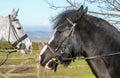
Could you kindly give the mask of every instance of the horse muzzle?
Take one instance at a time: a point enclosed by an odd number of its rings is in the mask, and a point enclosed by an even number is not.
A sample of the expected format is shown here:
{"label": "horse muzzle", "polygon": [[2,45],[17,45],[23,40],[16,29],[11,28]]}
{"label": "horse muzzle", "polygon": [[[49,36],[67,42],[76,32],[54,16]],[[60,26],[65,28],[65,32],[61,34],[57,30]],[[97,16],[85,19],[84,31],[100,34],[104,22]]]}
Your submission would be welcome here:
{"label": "horse muzzle", "polygon": [[58,64],[57,60],[55,59],[57,58],[51,58],[53,59],[49,60],[45,66],[45,68],[53,70],[56,72]]}
{"label": "horse muzzle", "polygon": [[41,56],[39,56],[39,60],[41,65],[44,67],[46,68],[44,69],[54,70],[56,72],[58,64],[57,59],[55,58],[50,59],[47,63],[43,65],[41,62],[42,60],[41,61]]}

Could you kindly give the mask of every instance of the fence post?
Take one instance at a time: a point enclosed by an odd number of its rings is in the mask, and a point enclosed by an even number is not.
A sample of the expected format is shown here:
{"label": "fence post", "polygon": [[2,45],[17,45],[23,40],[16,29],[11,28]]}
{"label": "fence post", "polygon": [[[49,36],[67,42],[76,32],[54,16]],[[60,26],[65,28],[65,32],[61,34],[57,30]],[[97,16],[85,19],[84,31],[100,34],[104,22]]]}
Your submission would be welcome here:
{"label": "fence post", "polygon": [[37,56],[36,62],[37,60],[37,69],[36,67],[37,73],[37,78],[47,78],[46,75],[46,73],[43,67],[40,66],[39,59],[39,55],[41,48],[41,46],[43,47],[44,46],[44,42],[40,42],[42,45],[41,44],[40,46],[38,42],[38,48],[39,53],[38,51],[36,58]]}
{"label": "fence post", "polygon": [[41,78],[40,75],[40,70],[39,59],[38,55],[40,54],[37,54],[36,64],[37,62],[36,66],[37,74],[37,78]]}

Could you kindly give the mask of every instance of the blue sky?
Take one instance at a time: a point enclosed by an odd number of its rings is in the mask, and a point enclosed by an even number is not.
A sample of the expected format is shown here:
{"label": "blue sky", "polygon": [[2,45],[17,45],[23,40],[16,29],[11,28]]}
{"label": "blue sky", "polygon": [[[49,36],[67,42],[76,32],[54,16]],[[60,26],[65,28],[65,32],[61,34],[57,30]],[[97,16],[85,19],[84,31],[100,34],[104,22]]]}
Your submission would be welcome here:
{"label": "blue sky", "polygon": [[[14,8],[18,9],[19,8],[18,18],[21,24],[24,28],[28,28],[28,27],[32,29],[33,29],[33,26],[35,29],[35,25],[37,30],[38,28],[37,29],[38,25],[40,27],[50,27],[52,25],[50,21],[49,23],[51,17],[54,17],[62,11],[64,10],[62,9],[60,9],[54,10],[48,7],[51,7],[43,0],[1,0],[0,3],[0,15],[6,15],[11,14],[12,9]],[[67,5],[67,4],[65,0],[47,0],[51,2],[52,1],[53,1],[55,5],[60,6]],[[80,1],[78,0],[75,1]],[[81,0],[82,1],[80,2],[84,1],[82,0]],[[89,9],[91,9],[90,7]]]}
{"label": "blue sky", "polygon": [[[50,9],[48,4],[43,0],[1,0],[0,3],[0,15],[6,15],[10,14],[13,8],[17,8],[15,9],[19,8],[20,9],[18,14],[18,18],[23,26],[34,26],[32,25],[37,26],[41,26],[45,25],[43,26],[48,26],[50,25],[49,20],[50,18],[55,16],[55,15],[61,11],[57,10]],[[62,0],[56,0],[56,4],[63,4],[65,3],[64,0],[60,1]]]}

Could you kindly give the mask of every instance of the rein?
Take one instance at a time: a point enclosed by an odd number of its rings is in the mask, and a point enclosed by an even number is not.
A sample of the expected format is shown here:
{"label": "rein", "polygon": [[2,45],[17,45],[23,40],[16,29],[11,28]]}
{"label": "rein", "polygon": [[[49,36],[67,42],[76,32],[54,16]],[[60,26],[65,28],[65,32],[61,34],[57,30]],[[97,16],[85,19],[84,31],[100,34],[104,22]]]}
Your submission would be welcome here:
{"label": "rein", "polygon": [[[105,54],[107,55],[103,54],[105,55],[100,55],[88,57],[82,57],[81,59],[81,57],[77,59],[82,60],[90,60],[99,58],[104,57],[108,57],[118,55],[120,55],[120,52],[117,52],[118,53]],[[63,58],[63,60],[73,60],[73,58]]]}
{"label": "rein", "polygon": [[5,53],[6,53],[6,57],[4,57],[4,59],[0,62],[0,66],[1,66],[6,62],[8,58],[11,53],[17,52],[17,49],[13,50],[8,50],[10,51],[0,50],[0,52]]}
{"label": "rein", "polygon": [[0,41],[0,53],[6,54],[5,55],[2,60],[0,56],[1,61],[0,62],[0,66],[1,66],[6,62],[8,58],[11,53],[17,52],[17,49],[16,48],[12,46],[12,44],[6,41],[2,41],[1,43]]}

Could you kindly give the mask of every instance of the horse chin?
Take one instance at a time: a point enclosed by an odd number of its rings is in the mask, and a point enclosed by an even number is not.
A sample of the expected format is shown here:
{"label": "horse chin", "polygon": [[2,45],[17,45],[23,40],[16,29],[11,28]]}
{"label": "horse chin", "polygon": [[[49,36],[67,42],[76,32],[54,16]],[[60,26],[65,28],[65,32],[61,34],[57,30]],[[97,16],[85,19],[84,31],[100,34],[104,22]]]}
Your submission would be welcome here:
{"label": "horse chin", "polygon": [[59,63],[54,62],[56,61],[49,60],[46,64],[45,67],[46,68],[44,69],[53,70],[56,72],[58,64]]}
{"label": "horse chin", "polygon": [[19,51],[23,54],[27,53],[23,50],[21,50]]}
{"label": "horse chin", "polygon": [[22,54],[26,54],[31,51],[21,49],[20,51]]}

